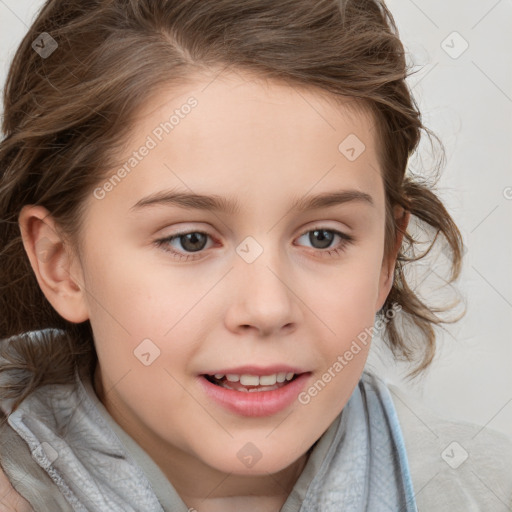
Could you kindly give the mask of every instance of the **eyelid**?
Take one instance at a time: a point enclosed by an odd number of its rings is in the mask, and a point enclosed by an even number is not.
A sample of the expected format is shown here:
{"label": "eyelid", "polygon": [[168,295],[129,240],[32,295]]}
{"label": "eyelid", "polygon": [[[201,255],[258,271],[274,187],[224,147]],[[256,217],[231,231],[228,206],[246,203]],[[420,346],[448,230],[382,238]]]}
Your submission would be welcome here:
{"label": "eyelid", "polygon": [[[325,230],[337,232],[348,239],[354,237],[340,228],[330,226],[326,223],[329,221],[318,221],[311,226],[307,226],[300,231],[298,236],[300,237],[312,231],[319,230]],[[161,239],[168,239],[173,237],[177,237],[192,233],[200,233],[208,236],[218,243],[218,237],[214,236],[211,232],[205,229],[204,229],[191,226],[182,228],[178,231],[158,238]],[[348,226],[344,225],[349,231],[351,231]]]}
{"label": "eyelid", "polygon": [[347,236],[351,236],[350,233],[352,230],[350,227],[343,223],[343,227],[329,225],[328,221],[317,221],[312,224],[308,226],[302,230],[302,234],[312,231],[319,230],[325,230],[334,231],[338,232]]}
{"label": "eyelid", "polygon": [[[170,247],[170,242],[188,234],[195,233],[204,235],[210,238],[214,243],[218,243],[217,239],[207,231],[198,229],[189,228],[158,239],[153,242],[160,249],[170,254],[173,258],[188,261],[194,261],[202,259],[206,249],[195,252],[182,252]],[[344,232],[321,223],[308,228],[305,228],[299,236],[294,238],[301,238],[309,233],[322,230],[331,232],[342,240],[330,248],[320,249],[312,248],[308,251],[315,253],[315,257],[323,258],[327,257],[331,257],[332,253],[336,254],[338,258],[340,254],[344,253],[347,248],[356,241],[353,236]]]}
{"label": "eyelid", "polygon": [[[318,231],[328,231],[333,233],[341,239],[341,242],[334,246],[337,247],[340,245],[345,246],[343,245],[351,244],[357,242],[354,236],[338,229],[327,226],[321,225],[319,226],[306,229],[303,233],[295,238],[297,239],[301,238],[311,232]],[[326,252],[333,249],[330,248],[322,250],[313,248],[312,250],[316,252]]]}

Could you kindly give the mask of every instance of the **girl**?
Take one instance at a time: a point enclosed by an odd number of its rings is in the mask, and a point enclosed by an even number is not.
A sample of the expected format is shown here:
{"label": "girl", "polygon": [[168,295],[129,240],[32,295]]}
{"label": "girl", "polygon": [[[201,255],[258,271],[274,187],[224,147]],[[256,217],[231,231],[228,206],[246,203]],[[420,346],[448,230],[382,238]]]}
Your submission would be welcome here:
{"label": "girl", "polygon": [[512,499],[511,444],[501,435],[476,426],[449,424],[414,406],[364,368],[374,327],[385,329],[393,353],[416,363],[412,376],[428,367],[434,355],[434,326],[443,319],[415,294],[404,273],[405,266],[424,257],[408,227],[411,218],[434,231],[430,245],[445,240],[451,255],[453,281],[460,271],[462,240],[455,223],[429,186],[405,173],[424,126],[406,83],[405,55],[392,16],[379,0],[205,0],[48,0],[17,51],[8,76],[0,158],[1,265],[0,378],[3,418],[0,449],[6,506],[44,511],[372,511],[507,510]]}

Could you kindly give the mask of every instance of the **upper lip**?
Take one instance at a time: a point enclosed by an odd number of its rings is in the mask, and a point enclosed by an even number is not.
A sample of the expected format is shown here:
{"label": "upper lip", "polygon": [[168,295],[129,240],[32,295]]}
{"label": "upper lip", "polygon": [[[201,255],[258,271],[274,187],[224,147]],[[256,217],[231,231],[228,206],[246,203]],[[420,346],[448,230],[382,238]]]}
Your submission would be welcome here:
{"label": "upper lip", "polygon": [[279,373],[291,373],[298,374],[305,373],[305,371],[299,368],[280,364],[265,367],[252,365],[241,366],[227,369],[225,368],[217,370],[205,372],[202,374],[209,375],[221,374],[225,375],[229,374],[242,375],[256,375],[258,376],[271,375]]}

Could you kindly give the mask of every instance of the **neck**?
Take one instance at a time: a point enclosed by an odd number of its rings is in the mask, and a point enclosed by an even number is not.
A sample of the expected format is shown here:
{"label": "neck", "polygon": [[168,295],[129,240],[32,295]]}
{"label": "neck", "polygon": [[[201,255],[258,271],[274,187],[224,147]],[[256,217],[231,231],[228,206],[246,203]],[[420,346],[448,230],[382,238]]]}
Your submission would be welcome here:
{"label": "neck", "polygon": [[253,476],[225,473],[209,466],[196,457],[161,439],[156,439],[136,417],[128,417],[126,412],[116,407],[116,399],[112,400],[114,391],[104,395],[99,371],[96,371],[93,380],[96,394],[115,421],[142,447],[159,467],[191,512],[195,509],[199,512],[236,512],[249,509],[264,512],[279,512],[304,468],[311,452],[312,448],[292,464],[277,473]]}
{"label": "neck", "polygon": [[[309,457],[309,452],[301,457],[293,464],[277,473],[260,476],[241,476],[232,474],[211,480],[207,486],[203,485],[197,475],[192,479],[179,482],[174,478],[172,482],[185,503],[191,508],[201,512],[238,512],[242,510],[257,510],[261,512],[279,512],[293,488],[304,468]],[[197,486],[201,489],[199,493]]]}

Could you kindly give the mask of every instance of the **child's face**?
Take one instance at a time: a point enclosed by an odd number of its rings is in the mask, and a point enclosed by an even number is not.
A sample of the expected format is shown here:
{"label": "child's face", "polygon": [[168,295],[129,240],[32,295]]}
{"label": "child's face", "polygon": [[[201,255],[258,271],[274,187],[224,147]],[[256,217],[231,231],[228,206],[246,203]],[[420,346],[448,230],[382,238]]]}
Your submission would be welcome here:
{"label": "child's face", "polygon": [[[111,187],[102,182],[87,202],[80,267],[75,268],[87,291],[84,298],[92,326],[100,364],[96,384],[111,415],[164,467],[192,467],[242,475],[275,473],[295,463],[331,424],[347,402],[363,370],[369,346],[355,339],[371,326],[390,289],[392,262],[384,261],[385,198],[370,117],[330,105],[314,93],[231,74],[160,93],[139,119],[121,162],[138,152],[137,163]],[[261,410],[222,405],[209,395],[203,374],[216,374],[244,365],[288,367],[307,374],[290,403],[268,406],[264,392],[253,396],[265,404]],[[143,200],[178,192],[185,194],[201,194],[238,202],[238,212],[182,207],[165,200],[141,206]],[[332,192],[352,190],[371,196],[306,211],[292,210],[293,201]],[[156,241],[180,233],[199,232],[209,235],[178,239],[157,245]],[[160,126],[176,112],[171,130],[166,134]],[[183,107],[192,95],[198,103],[191,108]],[[349,235],[354,240],[348,243],[333,231]],[[250,455],[262,456],[253,466],[248,460]],[[351,135],[343,154],[338,146]],[[363,153],[357,142],[354,135],[367,146]],[[308,390],[319,380],[317,392]],[[341,247],[339,254],[325,251]]]}

